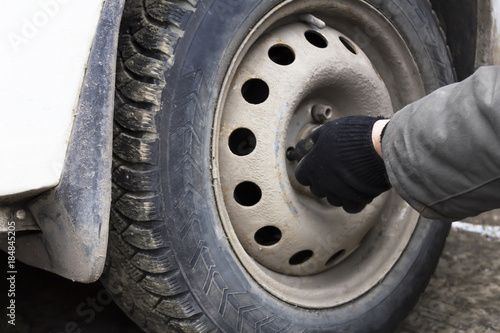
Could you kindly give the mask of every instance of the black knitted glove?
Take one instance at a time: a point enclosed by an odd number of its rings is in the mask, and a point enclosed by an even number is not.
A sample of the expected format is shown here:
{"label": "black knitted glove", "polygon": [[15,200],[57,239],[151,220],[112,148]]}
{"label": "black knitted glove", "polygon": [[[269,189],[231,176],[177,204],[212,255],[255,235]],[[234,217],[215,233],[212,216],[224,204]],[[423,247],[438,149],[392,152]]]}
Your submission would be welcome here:
{"label": "black knitted glove", "polygon": [[387,175],[384,163],[375,150],[373,146],[371,134],[374,123],[382,118],[363,116],[350,116],[328,122],[314,131],[305,139],[300,141],[295,148],[295,156],[300,161],[295,172],[295,176],[300,183],[306,186],[310,186],[311,192],[318,197],[327,197],[328,202],[333,206],[342,207],[349,213],[358,213],[377,196],[391,188],[390,184],[387,179]]}

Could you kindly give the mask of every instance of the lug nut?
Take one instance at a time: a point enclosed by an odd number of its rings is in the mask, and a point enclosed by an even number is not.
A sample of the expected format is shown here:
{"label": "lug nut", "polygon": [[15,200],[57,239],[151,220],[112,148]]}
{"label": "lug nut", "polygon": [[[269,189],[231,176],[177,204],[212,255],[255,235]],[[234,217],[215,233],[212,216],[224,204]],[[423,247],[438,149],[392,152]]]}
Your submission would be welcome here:
{"label": "lug nut", "polygon": [[288,160],[293,162],[294,161],[298,160],[298,156],[294,148],[292,147],[291,147],[287,149],[286,153],[286,157]]}
{"label": "lug nut", "polygon": [[332,115],[332,107],[326,105],[318,104],[319,105],[314,105],[311,110],[311,114],[314,120],[318,122],[323,123],[331,119]]}

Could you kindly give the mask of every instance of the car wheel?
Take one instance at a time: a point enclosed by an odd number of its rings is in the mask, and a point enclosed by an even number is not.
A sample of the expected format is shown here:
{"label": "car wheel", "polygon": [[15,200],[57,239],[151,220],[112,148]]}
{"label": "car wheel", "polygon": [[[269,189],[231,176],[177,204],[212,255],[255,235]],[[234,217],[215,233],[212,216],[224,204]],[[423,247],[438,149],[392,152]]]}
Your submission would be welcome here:
{"label": "car wheel", "polygon": [[293,178],[296,162],[287,158],[287,151],[320,124],[342,116],[358,114],[389,117],[395,111],[443,85],[453,82],[453,71],[445,41],[428,0],[273,1],[239,0],[196,1],[128,0],[122,24],[117,71],[114,144],[113,196],[109,253],[103,281],[121,308],[146,332],[388,332],[406,316],[426,286],[441,254],[450,224],[423,219],[392,191],[385,193],[358,214],[351,215],[316,198]]}

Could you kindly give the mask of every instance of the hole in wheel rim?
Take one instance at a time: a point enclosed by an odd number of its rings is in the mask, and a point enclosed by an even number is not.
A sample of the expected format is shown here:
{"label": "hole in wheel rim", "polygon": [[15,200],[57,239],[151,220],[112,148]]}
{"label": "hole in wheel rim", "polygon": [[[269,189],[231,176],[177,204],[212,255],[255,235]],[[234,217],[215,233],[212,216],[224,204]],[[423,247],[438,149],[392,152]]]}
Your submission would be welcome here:
{"label": "hole in wheel rim", "polygon": [[248,103],[253,104],[260,104],[266,101],[269,96],[269,88],[266,82],[260,79],[251,79],[245,82],[241,88],[241,92],[243,97]]}
{"label": "hole in wheel rim", "polygon": [[302,264],[306,262],[313,257],[314,254],[313,251],[309,250],[305,250],[297,253],[292,256],[289,261],[289,264],[293,266]]}
{"label": "hole in wheel rim", "polygon": [[339,259],[340,257],[344,255],[346,251],[343,249],[337,252],[328,259],[328,260],[325,264],[325,266],[327,266],[333,263]]}
{"label": "hole in wheel rim", "polygon": [[284,66],[292,64],[295,60],[295,55],[292,49],[289,47],[285,45],[275,45],[270,48],[268,54],[269,58],[275,63]]}
{"label": "hole in wheel rim", "polygon": [[352,53],[356,55],[357,53],[357,52],[354,46],[345,38],[341,36],[340,35],[339,39],[346,48],[348,50]]}
{"label": "hole in wheel rim", "polygon": [[239,204],[243,206],[250,207],[256,205],[260,200],[262,196],[262,192],[258,185],[254,183],[250,182],[244,182],[235,187],[234,194],[234,198]]}
{"label": "hole in wheel rim", "polygon": [[228,144],[230,149],[232,153],[238,156],[245,156],[251,154],[254,150],[256,146],[256,138],[253,132],[246,128],[238,128],[231,133]]}
{"label": "hole in wheel rim", "polygon": [[325,37],[321,34],[315,31],[311,30],[307,31],[306,31],[304,35],[308,42],[315,46],[319,48],[325,48],[329,45]]}
{"label": "hole in wheel rim", "polygon": [[279,228],[272,226],[267,226],[258,230],[255,234],[254,238],[257,243],[263,246],[271,246],[276,244],[281,240],[282,234]]}

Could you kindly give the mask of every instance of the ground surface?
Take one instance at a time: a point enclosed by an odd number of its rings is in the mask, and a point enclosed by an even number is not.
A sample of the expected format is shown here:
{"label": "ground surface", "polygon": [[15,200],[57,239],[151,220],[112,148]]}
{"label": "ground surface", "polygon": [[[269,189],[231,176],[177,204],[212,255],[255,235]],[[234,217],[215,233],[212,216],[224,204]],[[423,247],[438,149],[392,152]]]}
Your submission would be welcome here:
{"label": "ground surface", "polygon": [[489,238],[478,234],[455,229],[453,228],[435,274],[418,304],[407,319],[402,324],[397,332],[500,332],[500,239]]}
{"label": "ground surface", "polygon": [[[500,238],[487,237],[477,233],[456,229],[452,229],[443,255],[433,278],[418,304],[407,319],[401,324],[397,332],[500,332]],[[111,302],[108,295],[99,283],[88,285],[77,284],[31,267],[19,266],[16,282],[16,326],[14,331],[6,322],[7,316],[2,312],[0,319],[0,332],[36,332],[127,333],[139,332],[138,328]],[[0,285],[1,303],[0,312],[4,310],[7,291],[6,279],[2,278]],[[481,223],[490,221],[494,224],[498,224],[498,218],[488,218]],[[8,262],[3,252],[0,256],[0,262]]]}

